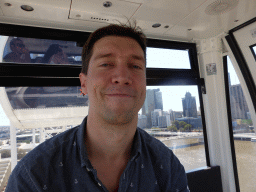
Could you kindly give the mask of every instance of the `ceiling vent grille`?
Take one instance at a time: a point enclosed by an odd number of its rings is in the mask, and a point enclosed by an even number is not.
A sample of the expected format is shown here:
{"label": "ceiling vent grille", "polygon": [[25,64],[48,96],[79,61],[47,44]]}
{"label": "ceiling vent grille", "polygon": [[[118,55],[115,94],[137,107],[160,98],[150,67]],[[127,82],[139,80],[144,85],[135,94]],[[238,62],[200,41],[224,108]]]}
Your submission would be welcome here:
{"label": "ceiling vent grille", "polygon": [[91,17],[90,19],[95,21],[108,22],[109,20],[110,19],[98,17]]}
{"label": "ceiling vent grille", "polygon": [[230,11],[236,7],[238,5],[239,1],[240,0],[218,0],[214,2],[207,6],[205,10],[205,13],[209,15],[219,15]]}

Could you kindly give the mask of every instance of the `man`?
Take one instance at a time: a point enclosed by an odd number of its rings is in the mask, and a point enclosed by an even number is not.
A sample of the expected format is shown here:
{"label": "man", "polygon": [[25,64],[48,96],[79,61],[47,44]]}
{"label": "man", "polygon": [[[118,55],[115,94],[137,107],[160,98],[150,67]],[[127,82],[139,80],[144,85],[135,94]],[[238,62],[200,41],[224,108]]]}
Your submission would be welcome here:
{"label": "man", "polygon": [[115,25],[110,25],[92,33],[83,49],[83,64],[82,71],[79,77],[83,94],[88,94],[89,100],[89,113],[81,125],[56,136],[40,145],[24,157],[15,168],[9,180],[7,191],[114,191],[166,191],[175,192],[179,191],[188,192],[186,175],[183,167],[171,150],[159,141],[137,127],[138,113],[144,102],[146,93],[146,51],[145,36],[133,28]]}
{"label": "man", "polygon": [[6,55],[3,60],[6,62],[10,62],[25,63],[31,63],[31,60],[29,51],[25,46],[23,42],[20,38],[13,38],[10,42],[10,48],[12,52]]}

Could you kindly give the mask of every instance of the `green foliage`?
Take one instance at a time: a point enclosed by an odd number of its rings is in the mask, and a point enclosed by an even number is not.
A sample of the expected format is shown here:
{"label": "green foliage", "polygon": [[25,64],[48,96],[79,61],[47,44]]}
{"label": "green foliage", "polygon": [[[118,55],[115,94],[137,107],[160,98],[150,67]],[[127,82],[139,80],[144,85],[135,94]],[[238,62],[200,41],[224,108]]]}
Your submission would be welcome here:
{"label": "green foliage", "polygon": [[187,131],[191,131],[191,129],[192,125],[188,124],[186,126],[185,124],[184,130]]}
{"label": "green foliage", "polygon": [[176,126],[174,125],[170,126],[169,127],[168,125],[167,130],[173,132],[177,132],[178,130]]}
{"label": "green foliage", "polygon": [[191,131],[192,125],[190,124],[186,124],[184,128],[184,131]]}
{"label": "green foliage", "polygon": [[242,124],[252,125],[252,120],[250,119],[243,119],[241,120]]}
{"label": "green foliage", "polygon": [[182,128],[183,128],[188,124],[186,122],[182,121],[179,122],[179,127]]}
{"label": "green foliage", "polygon": [[179,126],[179,121],[176,120],[172,122],[172,125],[175,125],[177,129],[181,128]]}

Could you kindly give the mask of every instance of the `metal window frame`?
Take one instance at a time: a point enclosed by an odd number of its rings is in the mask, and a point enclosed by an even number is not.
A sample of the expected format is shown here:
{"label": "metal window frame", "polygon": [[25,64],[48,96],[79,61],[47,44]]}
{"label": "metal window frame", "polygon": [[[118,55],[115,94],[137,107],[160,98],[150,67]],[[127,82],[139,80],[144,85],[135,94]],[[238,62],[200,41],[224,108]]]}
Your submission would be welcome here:
{"label": "metal window frame", "polygon": [[[8,63],[4,62],[0,64],[0,86],[10,87],[25,86],[80,86],[80,82],[78,76],[81,70],[81,65],[57,65],[35,64]],[[205,119],[201,87],[204,86],[203,81],[200,77],[198,64],[196,44],[192,43],[181,42],[161,40],[151,39],[147,39],[147,47],[148,47],[183,50],[188,50],[191,69],[175,69],[153,68],[146,68],[147,86],[182,85],[194,85],[198,86],[198,92],[200,103],[204,140],[205,146],[206,163],[210,168],[210,161]],[[90,33],[86,32],[54,29],[6,24],[0,24],[1,33],[0,35],[33,38],[49,39],[56,40],[75,41],[80,47],[84,44]]]}
{"label": "metal window frame", "polygon": [[[256,87],[247,63],[239,45],[238,44],[234,36],[234,32],[235,32],[255,22],[256,22],[256,17],[234,28],[229,31],[227,36],[225,37],[230,48],[238,64],[240,70],[242,74],[249,92],[254,108],[255,110],[256,108]],[[228,84],[228,79],[227,62],[227,58],[223,58],[224,70],[225,85],[226,91],[227,107],[228,111],[228,117],[230,137],[231,146],[233,163],[235,181],[236,185],[236,188],[237,192],[240,192],[239,180],[238,175],[236,159],[234,144],[234,143],[231,114],[230,102]]]}
{"label": "metal window frame", "polygon": [[239,181],[237,165],[235,149],[233,132],[232,119],[231,108],[230,99],[229,82],[228,73],[227,60],[227,56],[224,56],[223,59],[224,78],[225,88],[226,98],[227,112],[229,131],[230,139],[230,143],[232,154],[232,159],[234,174],[235,183],[236,187],[236,191],[239,192],[240,192],[240,188]]}

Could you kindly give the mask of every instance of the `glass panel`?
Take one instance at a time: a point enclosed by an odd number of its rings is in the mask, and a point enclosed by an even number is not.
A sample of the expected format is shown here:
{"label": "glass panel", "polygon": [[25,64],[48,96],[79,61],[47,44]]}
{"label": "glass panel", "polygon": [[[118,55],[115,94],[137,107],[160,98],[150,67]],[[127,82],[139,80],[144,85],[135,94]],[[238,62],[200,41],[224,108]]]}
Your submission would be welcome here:
{"label": "glass panel", "polygon": [[76,42],[68,41],[54,40],[42,39],[26,38],[6,36],[0,36],[0,62],[6,62],[29,63],[34,63],[57,64],[68,64],[81,65],[81,59],[82,47],[76,46]]}
{"label": "glass panel", "polygon": [[88,105],[88,96],[82,96],[80,91],[80,87],[74,87],[76,86],[72,87],[6,87],[5,89],[9,100],[13,108],[14,109],[37,108],[63,107],[89,106]]}
{"label": "glass panel", "polygon": [[186,171],[197,168],[206,166],[206,162],[201,116],[197,86],[162,86],[158,87],[154,86],[147,86],[147,91],[145,103],[139,113],[138,127],[142,128],[147,131],[147,132],[161,141],[174,152],[184,166]]}
{"label": "glass panel", "polygon": [[237,164],[238,173],[240,188],[242,192],[252,191],[256,191],[255,179],[256,177],[256,142],[252,142],[256,140],[255,129],[252,122],[249,109],[242,90],[240,82],[237,76],[229,57],[228,58],[228,65],[229,81],[230,99],[233,130],[234,136],[234,140]]}
{"label": "glass panel", "polygon": [[147,68],[164,68],[183,69],[191,69],[191,67],[189,57],[188,50],[178,50],[172,49],[154,48],[149,47],[146,49],[147,59]]}
{"label": "glass panel", "polygon": [[10,122],[3,109],[0,103],[0,144],[1,148],[0,150],[1,156],[1,160],[6,160],[4,159],[10,158],[11,154],[10,149]]}
{"label": "glass panel", "polygon": [[254,54],[255,57],[256,55],[256,46],[254,46],[252,47]]}

